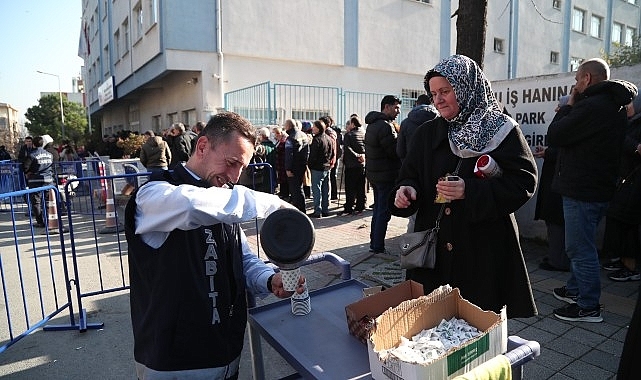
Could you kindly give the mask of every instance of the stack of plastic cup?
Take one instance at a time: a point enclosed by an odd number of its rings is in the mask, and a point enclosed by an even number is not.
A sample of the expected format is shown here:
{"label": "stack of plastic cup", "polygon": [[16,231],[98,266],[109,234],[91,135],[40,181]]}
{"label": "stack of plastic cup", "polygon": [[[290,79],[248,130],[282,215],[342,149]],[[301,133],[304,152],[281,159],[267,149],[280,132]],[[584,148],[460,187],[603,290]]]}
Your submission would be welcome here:
{"label": "stack of plastic cup", "polygon": [[291,297],[291,305],[292,313],[297,316],[300,316],[309,314],[311,310],[311,304],[308,289],[305,282],[303,283],[304,291],[299,294],[295,292]]}

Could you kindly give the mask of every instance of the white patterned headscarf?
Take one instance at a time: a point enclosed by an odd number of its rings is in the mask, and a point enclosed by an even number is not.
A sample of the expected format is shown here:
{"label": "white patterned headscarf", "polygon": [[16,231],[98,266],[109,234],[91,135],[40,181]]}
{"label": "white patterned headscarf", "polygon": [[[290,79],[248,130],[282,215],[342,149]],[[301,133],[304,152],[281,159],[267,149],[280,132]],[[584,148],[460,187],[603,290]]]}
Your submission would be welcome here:
{"label": "white patterned headscarf", "polygon": [[424,83],[427,94],[433,102],[429,86],[429,79],[436,76],[442,76],[452,85],[460,111],[455,118],[448,120],[448,136],[453,153],[461,158],[476,157],[494,150],[517,124],[514,120],[503,113],[493,94],[490,83],[483,72],[473,60],[463,55],[454,55],[440,61],[435,67],[427,72]]}

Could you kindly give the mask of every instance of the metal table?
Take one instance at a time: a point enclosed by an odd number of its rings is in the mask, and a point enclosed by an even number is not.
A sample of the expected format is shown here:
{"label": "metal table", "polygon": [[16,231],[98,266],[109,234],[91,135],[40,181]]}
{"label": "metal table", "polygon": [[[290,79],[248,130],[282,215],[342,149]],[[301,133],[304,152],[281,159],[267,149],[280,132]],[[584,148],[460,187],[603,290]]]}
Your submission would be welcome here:
{"label": "metal table", "polygon": [[[312,312],[304,316],[296,316],[292,314],[290,300],[286,299],[267,305],[249,309],[250,340],[255,345],[259,340],[255,333],[260,334],[302,377],[313,379],[371,379],[367,351],[367,346],[349,334],[344,306],[363,298],[362,290],[369,286],[354,279],[352,279],[310,292]],[[258,348],[252,356],[254,368],[260,368],[259,373],[255,373],[255,378],[259,379],[264,377],[262,370],[262,356]]]}
{"label": "metal table", "polygon": [[[312,312],[304,316],[293,316],[289,299],[281,300],[274,303],[249,309],[249,331],[255,380],[264,379],[260,341],[260,335],[305,379],[371,379],[367,347],[349,333],[346,319],[345,306],[363,298],[362,290],[369,286],[354,279],[349,280],[310,292]],[[523,365],[541,354],[539,342],[526,340],[516,336],[509,336],[508,341],[508,352],[504,354],[509,359],[513,372],[513,379],[520,380],[523,376]]]}

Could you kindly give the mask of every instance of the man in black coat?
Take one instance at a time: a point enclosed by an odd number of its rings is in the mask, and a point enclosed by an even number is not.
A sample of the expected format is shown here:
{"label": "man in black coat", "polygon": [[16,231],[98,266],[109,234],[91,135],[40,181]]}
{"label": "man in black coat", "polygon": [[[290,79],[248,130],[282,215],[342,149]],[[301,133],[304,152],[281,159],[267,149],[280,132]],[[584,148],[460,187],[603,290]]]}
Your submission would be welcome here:
{"label": "man in black coat", "polygon": [[388,200],[400,168],[401,162],[396,152],[397,140],[397,132],[393,124],[400,111],[401,100],[393,95],[385,95],[381,102],[381,112],[372,111],[367,114],[365,120],[367,127],[365,135],[365,157],[367,178],[372,186],[374,193],[374,206],[371,224],[370,241],[370,252],[379,253],[385,253],[385,237],[387,228],[391,215],[388,205]]}
{"label": "man in black coat", "polygon": [[571,263],[571,275],[565,286],[552,290],[555,298],[567,302],[567,306],[555,309],[554,313],[557,318],[568,321],[601,322],[600,287],[600,266],[595,242],[597,226],[604,214],[615,191],[622,146],[627,124],[626,106],[637,94],[637,87],[630,82],[609,80],[609,67],[603,59],[593,58],[582,63],[576,73],[576,82],[567,105],[559,108],[559,119],[551,123],[548,130],[548,143],[560,148],[551,190],[562,195],[565,224],[566,251]]}
{"label": "man in black coat", "polygon": [[[437,110],[431,103],[430,98],[425,94],[420,94],[417,99],[415,107],[409,112],[407,117],[401,122],[398,134],[398,139],[396,151],[402,162],[407,155],[413,137],[417,129],[424,123],[433,119],[437,116]],[[414,228],[416,215],[414,214],[408,217],[407,233],[414,232]]]}
{"label": "man in black coat", "polygon": [[398,157],[402,160],[404,160],[407,154],[413,136],[418,127],[424,123],[433,119],[437,116],[437,110],[431,105],[429,97],[425,94],[420,94],[417,99],[415,107],[409,112],[407,117],[401,122],[400,129],[398,133],[398,140],[396,149]]}

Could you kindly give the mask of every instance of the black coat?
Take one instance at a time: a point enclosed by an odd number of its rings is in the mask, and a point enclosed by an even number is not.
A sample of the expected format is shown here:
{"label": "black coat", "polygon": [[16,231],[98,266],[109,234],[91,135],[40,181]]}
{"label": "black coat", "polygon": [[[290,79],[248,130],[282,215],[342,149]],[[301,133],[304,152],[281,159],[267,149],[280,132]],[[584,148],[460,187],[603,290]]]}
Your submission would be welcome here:
{"label": "black coat", "polygon": [[343,159],[343,163],[346,168],[355,168],[362,167],[365,165],[358,160],[358,155],[365,153],[365,147],[364,143],[365,133],[362,127],[355,127],[345,134],[343,141],[344,145]]}
{"label": "black coat", "polygon": [[584,202],[607,202],[611,200],[615,190],[620,161],[621,151],[626,127],[628,123],[624,106],[632,101],[637,92],[636,88],[618,81],[604,81],[590,86],[580,95],[573,106],[565,105],[558,110],[559,119],[551,123],[548,129],[548,143],[560,148],[555,176],[552,183],[552,189],[559,194]]}
{"label": "black coat", "polygon": [[366,115],[365,121],[367,125],[365,136],[366,174],[369,181],[373,183],[395,182],[401,162],[396,152],[397,138],[397,133],[392,123],[384,113],[376,111],[372,111]]}
{"label": "black coat", "polygon": [[[554,176],[559,152],[558,148],[549,144],[544,153],[544,159],[542,167],[538,186],[534,220],[543,220],[549,223],[560,225],[564,225],[563,204],[561,195],[551,190],[551,186]],[[553,123],[561,116],[557,113],[552,121]]]}
{"label": "black coat", "polygon": [[407,118],[401,122],[396,150],[400,159],[403,160],[406,156],[414,134],[418,127],[424,123],[433,119],[436,117],[436,113],[427,105],[423,104],[415,107],[409,112]]}
{"label": "black coat", "polygon": [[621,168],[619,172],[619,179],[614,196],[609,205],[607,216],[629,224],[641,224],[641,156],[636,152],[638,144],[641,144],[641,118],[632,122],[628,128],[626,137],[624,141],[623,150],[621,161]]}
{"label": "black coat", "polygon": [[[515,127],[495,150],[489,153],[503,170],[503,176],[496,178],[478,178],[472,173],[477,158],[463,158],[458,174],[465,182],[465,199],[447,203],[441,222],[438,240],[436,265],[434,269],[416,269],[407,271],[407,278],[423,283],[426,294],[444,283],[460,289],[463,297],[484,309],[498,311],[506,304],[508,318],[531,317],[537,313],[519,240],[518,230],[513,213],[532,197],[536,187],[537,175],[536,165],[528,145],[519,127]],[[389,205],[393,215],[406,217],[417,211],[415,232],[432,228],[441,206],[434,203],[436,192],[435,188],[438,178],[455,170],[459,158],[452,153],[447,136],[447,125],[443,118],[438,117],[418,130],[400,172],[397,184],[413,186],[417,191],[417,199],[408,209],[398,209],[393,206],[394,191]]]}

